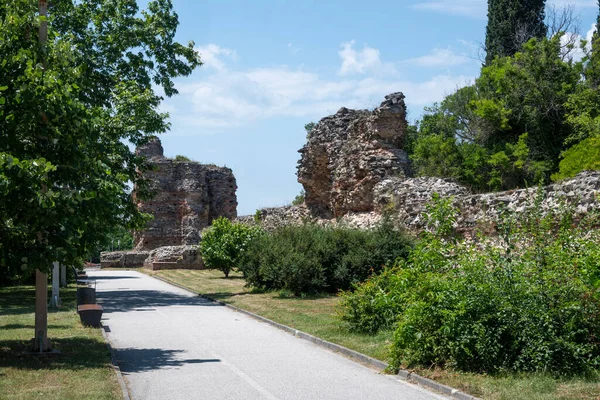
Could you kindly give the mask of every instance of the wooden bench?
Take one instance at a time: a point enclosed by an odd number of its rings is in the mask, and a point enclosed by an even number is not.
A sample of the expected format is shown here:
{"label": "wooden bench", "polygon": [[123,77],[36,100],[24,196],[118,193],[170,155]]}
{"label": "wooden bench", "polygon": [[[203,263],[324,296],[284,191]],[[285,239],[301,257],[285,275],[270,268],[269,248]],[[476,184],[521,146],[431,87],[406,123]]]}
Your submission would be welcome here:
{"label": "wooden bench", "polygon": [[75,279],[77,284],[86,284],[88,279],[88,277],[86,273],[84,272],[80,272],[73,266],[70,267],[72,268],[74,275]]}
{"label": "wooden bench", "polygon": [[100,327],[101,318],[103,311],[103,307],[97,304],[85,304],[77,307],[77,310],[80,316],[80,320],[84,326]]}

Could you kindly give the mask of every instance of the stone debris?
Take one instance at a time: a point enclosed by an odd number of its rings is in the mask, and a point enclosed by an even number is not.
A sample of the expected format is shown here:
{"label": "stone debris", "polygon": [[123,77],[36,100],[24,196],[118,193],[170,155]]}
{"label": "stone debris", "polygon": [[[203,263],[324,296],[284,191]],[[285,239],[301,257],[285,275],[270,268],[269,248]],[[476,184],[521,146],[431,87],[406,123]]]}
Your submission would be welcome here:
{"label": "stone debris", "polygon": [[[298,224],[304,221],[311,221],[324,225],[331,224],[343,225],[363,229],[367,229],[377,225],[385,212],[400,225],[411,232],[419,232],[424,228],[423,214],[434,193],[438,193],[443,198],[453,197],[453,206],[458,208],[460,212],[456,222],[457,231],[467,234],[473,233],[475,229],[496,220],[501,210],[507,208],[518,213],[525,211],[534,201],[539,188],[519,189],[493,193],[473,194],[467,188],[447,179],[429,177],[407,178],[391,178],[380,181],[373,189],[374,211],[360,213],[350,212],[338,218],[330,219],[316,217],[304,206],[273,208],[260,210],[262,225],[269,229],[289,224]],[[585,171],[571,179],[543,187],[544,198],[541,204],[542,210],[557,209],[564,204],[570,204],[573,208],[576,219],[594,210],[600,212],[600,171]],[[253,217],[238,217],[238,221],[248,223]]]}

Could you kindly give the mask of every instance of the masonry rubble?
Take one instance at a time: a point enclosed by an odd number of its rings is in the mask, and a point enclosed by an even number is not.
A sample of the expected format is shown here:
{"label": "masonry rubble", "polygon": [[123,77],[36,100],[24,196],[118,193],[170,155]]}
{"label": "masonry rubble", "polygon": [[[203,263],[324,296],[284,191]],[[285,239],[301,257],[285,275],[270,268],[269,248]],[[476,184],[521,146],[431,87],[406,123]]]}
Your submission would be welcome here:
{"label": "masonry rubble", "polygon": [[305,192],[305,204],[312,213],[323,218],[333,218],[342,216],[352,212],[366,212],[373,211],[373,189],[376,184],[389,177],[410,177],[410,166],[407,154],[403,149],[407,125],[404,98],[403,93],[392,93],[373,111],[342,108],[335,114],[321,119],[308,135],[306,145],[300,150],[301,158],[298,164],[298,181],[303,185]]}
{"label": "masonry rubble", "polygon": [[[413,177],[407,153],[403,149],[407,124],[403,93],[391,93],[374,111],[341,109],[335,114],[322,119],[308,135],[306,145],[301,149],[297,175],[305,191],[305,203],[301,205],[258,210],[257,215],[237,217],[236,181],[230,169],[191,162],[179,162],[164,157],[161,141],[154,140],[138,149],[138,154],[146,156],[154,168],[147,173],[156,195],[152,200],[137,202],[140,210],[153,214],[154,218],[144,230],[135,234],[135,251],[102,253],[102,267],[202,268],[203,264],[197,248],[201,231],[210,225],[213,219],[222,216],[247,224],[259,223],[267,229],[289,224],[298,224],[309,221],[324,225],[340,224],[365,229],[376,226],[384,214],[390,214],[396,222],[417,233],[425,226],[421,215],[434,193],[451,198],[461,212],[456,222],[458,230],[468,234],[479,226],[495,219],[503,206],[520,213],[534,200],[537,188],[513,190],[495,193],[474,194],[467,188],[449,180],[431,177]],[[543,209],[557,208],[565,201],[573,204],[577,216],[599,209],[597,198],[600,191],[600,171],[587,171],[567,180],[544,187]]]}
{"label": "masonry rubble", "polygon": [[[431,177],[412,177],[410,163],[403,148],[407,123],[403,93],[391,93],[375,111],[340,109],[336,114],[323,118],[308,135],[306,145],[299,151],[302,155],[298,165],[298,179],[305,191],[305,201],[303,205],[259,210],[260,223],[268,229],[287,224],[295,224],[310,221],[321,224],[341,224],[361,228],[373,227],[379,222],[384,212],[388,213],[399,223],[411,231],[419,232],[425,226],[422,217],[426,205],[436,192],[442,197],[453,197],[453,204],[461,210],[456,224],[459,231],[466,233],[473,232],[479,225],[494,220],[503,206],[520,213],[533,201],[538,188],[513,190],[494,193],[474,194],[467,188],[447,179]],[[600,207],[596,201],[600,188],[600,172],[587,171],[569,180],[544,187],[543,209],[557,208],[564,201],[574,205],[576,214],[581,215]],[[239,217],[238,221],[252,224],[253,217]]]}
{"label": "masonry rubble", "polygon": [[182,162],[164,157],[163,149],[159,139],[154,139],[136,150],[137,154],[146,157],[152,168],[143,175],[150,181],[150,188],[154,195],[150,200],[135,199],[140,211],[153,215],[153,219],[149,222],[144,230],[134,233],[134,251],[105,253],[101,255],[101,267],[150,267],[154,269],[177,268],[202,268],[203,264],[196,245],[200,242],[200,232],[211,224],[214,219],[222,216],[232,219],[237,216],[236,180],[230,168],[206,165],[195,162]]}

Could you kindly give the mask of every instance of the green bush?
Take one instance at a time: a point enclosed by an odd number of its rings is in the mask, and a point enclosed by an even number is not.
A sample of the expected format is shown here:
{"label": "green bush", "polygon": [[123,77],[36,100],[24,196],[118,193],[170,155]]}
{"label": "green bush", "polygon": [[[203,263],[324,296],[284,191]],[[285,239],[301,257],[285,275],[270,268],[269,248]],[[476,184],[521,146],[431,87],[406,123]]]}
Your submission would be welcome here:
{"label": "green bush", "polygon": [[380,271],[385,264],[392,263],[399,257],[405,257],[411,244],[410,239],[402,232],[397,231],[390,222],[386,221],[375,229],[367,231],[342,227],[324,227],[310,224],[281,227],[272,232],[256,236],[243,256],[240,266],[246,277],[248,284],[263,289],[286,289],[297,295],[302,293],[335,292],[341,289],[348,289],[352,284],[363,281],[375,272]]}
{"label": "green bush", "polygon": [[600,170],[600,137],[591,137],[584,140],[570,148],[563,153],[563,158],[559,165],[559,172],[551,176],[554,181],[570,178],[585,170]]}
{"label": "green bush", "polygon": [[300,190],[302,191],[296,196],[292,202],[292,205],[295,206],[301,205],[304,203],[305,199],[305,192],[304,190]]}
{"label": "green bush", "polygon": [[500,237],[476,242],[457,241],[447,235],[441,236],[434,230],[428,231],[406,260],[357,286],[354,293],[347,292],[343,294],[341,314],[354,330],[371,332],[395,326],[392,350],[392,365],[450,366],[464,371],[487,372],[510,371],[540,371],[569,374],[600,367],[600,250],[598,246],[600,235],[590,222],[582,221],[579,227],[572,227],[572,211],[566,207],[561,212],[542,216],[539,200],[518,222],[511,213],[506,212],[498,222]]}
{"label": "green bush", "polygon": [[193,161],[189,158],[185,156],[181,155],[176,155],[174,160],[177,162],[191,162]]}
{"label": "green bush", "polygon": [[253,237],[260,234],[259,228],[232,222],[223,216],[213,220],[211,227],[204,232],[200,244],[200,251],[205,265],[210,269],[217,269],[223,272],[227,278],[231,270],[235,268],[239,263],[240,257],[247,248]]}

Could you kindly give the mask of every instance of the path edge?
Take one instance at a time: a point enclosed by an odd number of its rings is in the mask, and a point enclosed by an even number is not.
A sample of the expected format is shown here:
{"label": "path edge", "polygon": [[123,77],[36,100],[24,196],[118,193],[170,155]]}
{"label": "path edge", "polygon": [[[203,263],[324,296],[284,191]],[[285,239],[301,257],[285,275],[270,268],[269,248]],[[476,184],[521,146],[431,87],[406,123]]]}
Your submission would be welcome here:
{"label": "path edge", "polygon": [[[231,309],[246,315],[252,318],[268,324],[286,332],[298,338],[309,341],[318,346],[341,354],[357,362],[380,370],[380,373],[387,368],[389,364],[345,347],[319,338],[286,325],[278,323],[274,321],[238,307],[223,302],[205,295],[179,284],[162,277],[154,275],[144,274],[150,277],[179,288],[195,295]],[[402,380],[414,383],[442,394],[450,396],[458,400],[482,400],[476,397],[446,385],[437,382],[406,370],[399,370],[396,376]]]}
{"label": "path edge", "polygon": [[101,324],[101,332],[104,339],[106,345],[109,351],[111,360],[112,368],[115,372],[122,392],[123,400],[131,400],[127,386],[119,366],[117,361],[115,352],[111,344],[107,333],[104,329],[105,325]]}

